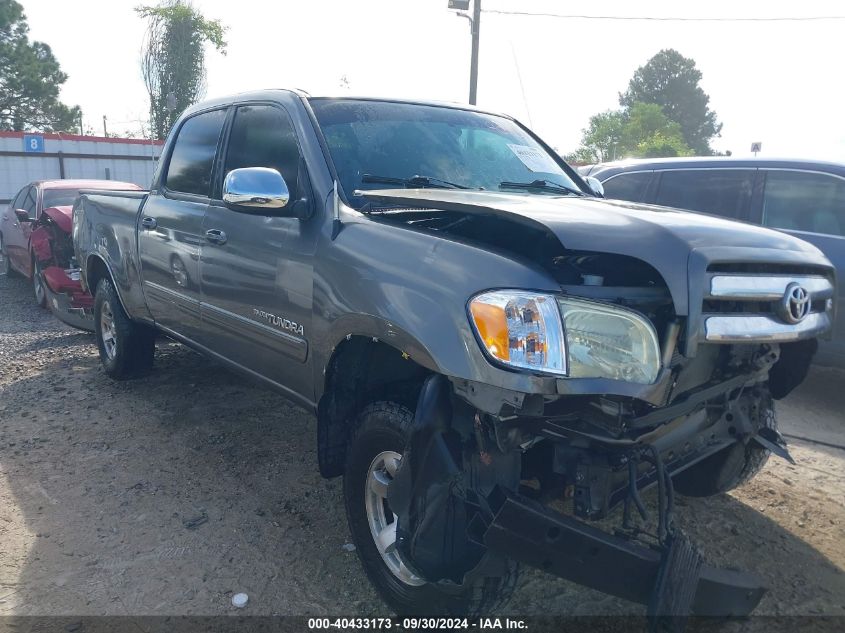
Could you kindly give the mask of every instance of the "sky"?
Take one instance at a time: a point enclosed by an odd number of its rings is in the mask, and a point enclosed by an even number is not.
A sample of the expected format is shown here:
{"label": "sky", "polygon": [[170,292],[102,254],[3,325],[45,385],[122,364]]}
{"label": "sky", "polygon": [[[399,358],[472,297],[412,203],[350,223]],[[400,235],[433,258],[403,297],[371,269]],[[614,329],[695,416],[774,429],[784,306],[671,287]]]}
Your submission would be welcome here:
{"label": "sky", "polygon": [[[779,0],[711,0],[707,3],[654,0],[606,0],[596,3],[555,0],[482,0],[478,106],[512,115],[526,123],[562,154],[575,150],[591,114],[618,107],[618,98],[636,69],[662,48],[673,48],[694,59],[703,76],[701,84],[724,127],[712,147],[739,156],[750,155],[751,142],[763,142],[761,156],[804,157],[845,162],[845,86],[840,65],[845,58],[845,19],[792,22],[688,22],[600,20],[504,15],[494,11],[626,16],[721,18],[756,18],[845,15],[845,3],[834,0],[783,1]],[[207,56],[207,98],[258,88],[302,88],[313,94],[343,94],[406,97],[461,102],[468,100],[470,44],[469,22],[448,9],[448,0],[193,0],[198,10],[227,26],[228,53],[224,56],[210,50]],[[61,94],[65,103],[82,106],[85,126],[101,133],[105,114],[109,133],[138,132],[149,107],[138,63],[146,25],[132,10],[145,0],[20,0],[28,17],[31,38],[49,43],[68,77]]]}

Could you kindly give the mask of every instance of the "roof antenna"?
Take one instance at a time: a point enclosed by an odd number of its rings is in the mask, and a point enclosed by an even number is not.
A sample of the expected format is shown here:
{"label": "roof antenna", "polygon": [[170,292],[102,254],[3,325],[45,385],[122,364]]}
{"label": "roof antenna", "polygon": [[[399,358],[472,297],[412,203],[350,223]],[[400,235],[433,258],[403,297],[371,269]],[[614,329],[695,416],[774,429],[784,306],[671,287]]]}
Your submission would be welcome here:
{"label": "roof antenna", "polygon": [[331,240],[334,241],[337,237],[341,229],[342,225],[340,217],[340,203],[338,189],[338,183],[335,179],[333,189],[333,216]]}

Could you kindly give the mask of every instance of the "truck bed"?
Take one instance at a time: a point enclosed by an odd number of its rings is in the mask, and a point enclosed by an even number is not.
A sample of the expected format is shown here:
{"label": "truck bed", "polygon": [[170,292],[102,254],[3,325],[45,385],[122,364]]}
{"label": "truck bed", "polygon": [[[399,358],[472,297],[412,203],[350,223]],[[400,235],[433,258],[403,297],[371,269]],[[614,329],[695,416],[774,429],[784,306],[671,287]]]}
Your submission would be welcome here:
{"label": "truck bed", "polygon": [[74,235],[74,247],[77,261],[81,271],[83,284],[93,295],[96,291],[96,285],[103,272],[102,265],[106,267],[114,280],[118,293],[128,313],[137,318],[146,319],[149,315],[141,289],[139,270],[137,227],[139,215],[148,195],[149,191],[83,190],[75,203],[73,213]]}

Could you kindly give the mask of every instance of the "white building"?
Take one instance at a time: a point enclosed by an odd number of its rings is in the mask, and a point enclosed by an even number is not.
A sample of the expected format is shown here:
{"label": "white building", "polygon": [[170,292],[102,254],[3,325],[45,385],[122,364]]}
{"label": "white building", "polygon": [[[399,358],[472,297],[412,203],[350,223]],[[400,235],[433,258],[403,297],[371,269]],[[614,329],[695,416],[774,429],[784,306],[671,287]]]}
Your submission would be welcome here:
{"label": "white building", "polygon": [[141,139],[109,138],[55,133],[0,132],[0,204],[8,203],[18,190],[31,181],[49,179],[108,179],[135,183],[144,188],[148,188],[162,148],[163,141],[150,141]]}

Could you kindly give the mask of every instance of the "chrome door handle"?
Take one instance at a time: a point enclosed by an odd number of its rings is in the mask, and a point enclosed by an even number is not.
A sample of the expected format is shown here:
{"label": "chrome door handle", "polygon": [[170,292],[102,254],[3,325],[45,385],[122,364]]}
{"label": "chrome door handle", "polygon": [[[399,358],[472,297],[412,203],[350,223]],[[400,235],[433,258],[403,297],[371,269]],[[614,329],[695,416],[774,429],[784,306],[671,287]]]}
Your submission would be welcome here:
{"label": "chrome door handle", "polygon": [[222,245],[226,243],[227,239],[226,233],[221,230],[215,229],[209,229],[205,234],[207,241],[208,241],[216,245]]}
{"label": "chrome door handle", "polygon": [[141,222],[142,227],[147,230],[151,230],[157,228],[157,219],[150,217],[144,217]]}

